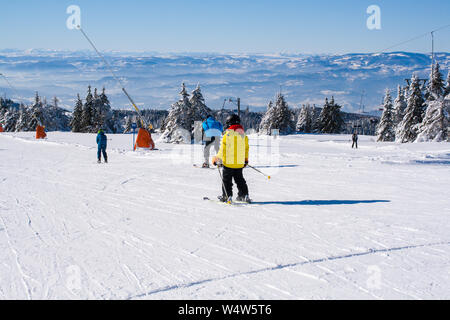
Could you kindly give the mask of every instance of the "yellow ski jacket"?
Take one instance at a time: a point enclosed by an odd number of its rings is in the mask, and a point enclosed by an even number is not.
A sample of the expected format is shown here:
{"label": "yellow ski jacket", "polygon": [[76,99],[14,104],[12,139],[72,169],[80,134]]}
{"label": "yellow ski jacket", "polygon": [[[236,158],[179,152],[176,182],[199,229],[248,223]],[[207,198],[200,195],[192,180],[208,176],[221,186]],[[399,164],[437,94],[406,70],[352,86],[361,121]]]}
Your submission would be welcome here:
{"label": "yellow ski jacket", "polygon": [[233,125],[226,131],[222,138],[219,151],[213,161],[213,162],[217,162],[218,159],[220,159],[225,167],[236,169],[244,168],[246,162],[248,162],[249,154],[249,145],[248,138],[245,134],[243,127],[239,125]]}

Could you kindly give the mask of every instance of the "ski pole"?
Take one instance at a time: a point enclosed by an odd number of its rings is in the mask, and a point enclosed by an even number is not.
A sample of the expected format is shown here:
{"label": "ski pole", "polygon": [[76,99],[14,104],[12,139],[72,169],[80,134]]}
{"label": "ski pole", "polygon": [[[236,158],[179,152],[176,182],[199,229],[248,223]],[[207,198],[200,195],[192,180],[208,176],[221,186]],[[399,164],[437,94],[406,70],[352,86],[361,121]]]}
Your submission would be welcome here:
{"label": "ski pole", "polygon": [[256,168],[252,166],[248,165],[247,165],[248,167],[263,175],[269,179],[270,181],[271,177],[272,176],[267,175]]}
{"label": "ski pole", "polygon": [[221,179],[223,190],[227,198],[227,203],[230,204],[231,202],[229,201],[229,197],[226,190],[225,185],[223,181],[223,176],[221,170],[220,172],[220,168],[218,165],[218,171]]}

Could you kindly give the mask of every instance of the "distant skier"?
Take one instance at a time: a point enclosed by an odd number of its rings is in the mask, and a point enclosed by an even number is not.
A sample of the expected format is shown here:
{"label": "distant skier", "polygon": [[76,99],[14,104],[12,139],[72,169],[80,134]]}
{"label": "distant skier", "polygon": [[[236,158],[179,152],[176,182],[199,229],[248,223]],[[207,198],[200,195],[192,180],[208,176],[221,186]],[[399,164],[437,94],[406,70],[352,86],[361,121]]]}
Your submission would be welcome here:
{"label": "distant skier", "polygon": [[358,148],[358,136],[356,132],[354,134],[353,132],[352,139],[353,143],[352,144],[352,150],[355,146],[357,150]]}
{"label": "distant skier", "polygon": [[204,149],[204,159],[203,168],[209,168],[210,150],[214,145],[216,153],[219,151],[220,143],[220,139],[223,131],[223,127],[221,123],[214,118],[211,114],[202,124],[202,140],[206,142]]}
{"label": "distant skier", "polygon": [[226,122],[227,129],[223,136],[220,144],[220,148],[216,156],[213,160],[213,165],[223,166],[223,173],[222,177],[223,181],[222,190],[222,196],[218,197],[221,202],[231,202],[233,194],[233,185],[232,180],[234,180],[238,188],[238,196],[236,200],[250,203],[249,193],[247,184],[243,176],[243,168],[248,165],[249,151],[249,147],[248,138],[245,134],[244,129],[241,125],[239,116],[234,114],[229,116]]}
{"label": "distant skier", "polygon": [[98,132],[97,139],[96,139],[98,146],[97,159],[98,157],[98,163],[101,163],[101,155],[103,154],[104,159],[105,163],[108,163],[108,159],[106,151],[107,145],[107,137],[102,129],[101,128]]}

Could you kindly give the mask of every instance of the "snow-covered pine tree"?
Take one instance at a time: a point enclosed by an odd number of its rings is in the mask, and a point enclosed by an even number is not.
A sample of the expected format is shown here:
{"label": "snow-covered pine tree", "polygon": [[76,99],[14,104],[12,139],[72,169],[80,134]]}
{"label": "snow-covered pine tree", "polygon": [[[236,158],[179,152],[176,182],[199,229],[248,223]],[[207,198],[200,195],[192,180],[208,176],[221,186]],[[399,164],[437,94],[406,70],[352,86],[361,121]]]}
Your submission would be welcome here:
{"label": "snow-covered pine tree", "polygon": [[424,101],[422,92],[418,77],[414,74],[410,83],[408,102],[407,100],[407,107],[405,111],[405,115],[403,119],[399,124],[396,131],[396,141],[403,143],[412,142],[416,140],[418,132],[419,126],[423,119]]}
{"label": "snow-covered pine tree", "polygon": [[109,132],[114,132],[116,127],[116,125],[114,119],[114,114],[109,100],[106,94],[106,90],[103,86],[102,92],[100,96],[100,98],[102,105],[102,112],[104,116],[104,125],[108,131]]}
{"label": "snow-covered pine tree", "polygon": [[440,71],[440,67],[438,62],[437,62],[432,66],[432,70],[430,74],[430,78],[427,87],[425,97],[427,104],[431,101],[434,101],[436,97],[440,97],[444,95],[444,91],[445,85],[443,78],[443,77]]}
{"label": "snow-covered pine tree", "polygon": [[94,131],[97,131],[102,128],[103,122],[102,107],[102,103],[98,94],[97,88],[94,88],[93,100],[92,117],[92,126]]}
{"label": "snow-covered pine tree", "polygon": [[377,142],[391,142],[395,140],[395,133],[394,116],[392,100],[390,90],[387,89],[385,95],[383,108],[384,110],[379,123],[377,127]]}
{"label": "snow-covered pine tree", "polygon": [[86,97],[85,104],[83,105],[82,118],[81,124],[82,126],[82,132],[92,132],[93,128],[93,124],[94,104],[94,100],[91,89],[91,87],[89,84],[88,89],[88,93]]}
{"label": "snow-covered pine tree", "polygon": [[405,95],[405,89],[400,86],[398,86],[398,93],[397,97],[394,102],[394,123],[396,127],[403,119],[407,105]]}
{"label": "snow-covered pine tree", "polygon": [[104,86],[102,89],[102,93],[100,95],[100,99],[103,105],[106,106],[110,107],[110,103],[108,98],[106,94],[106,90]]}
{"label": "snow-covered pine tree", "polygon": [[312,113],[313,111],[309,105],[303,105],[300,112],[296,126],[296,131],[299,132],[307,133],[311,133],[313,129],[313,124]]}
{"label": "snow-covered pine tree", "polygon": [[125,125],[125,129],[124,129],[123,133],[129,133],[132,129],[132,119],[129,115],[126,119]]}
{"label": "snow-covered pine tree", "polygon": [[444,95],[445,97],[449,95],[450,95],[450,72],[449,70],[446,82],[446,85],[444,89]]}
{"label": "snow-covered pine tree", "polygon": [[447,141],[448,136],[449,116],[445,106],[444,97],[433,93],[434,99],[429,103],[425,117],[419,128],[419,133],[417,137],[416,142],[436,141],[435,142]]}
{"label": "snow-covered pine tree", "polygon": [[195,126],[195,122],[201,122],[205,120],[208,116],[212,114],[212,110],[206,106],[204,98],[201,91],[200,85],[198,84],[195,90],[191,91],[191,97],[189,101],[191,105],[189,118],[191,123],[191,139],[194,139],[195,136],[201,136],[202,129],[202,125]]}
{"label": "snow-covered pine tree", "polygon": [[280,134],[292,134],[295,130],[295,126],[293,114],[285,100],[284,96],[279,92],[277,99],[275,107],[276,113],[277,118],[276,119],[277,128],[280,132]]}
{"label": "snow-covered pine tree", "polygon": [[43,105],[37,92],[36,92],[34,105],[33,103],[30,109],[31,113],[30,116],[30,121],[28,125],[28,130],[32,130],[30,131],[36,130],[37,126],[41,126],[44,125]]}
{"label": "snow-covered pine tree", "polygon": [[295,132],[295,125],[293,121],[293,114],[285,100],[284,96],[280,92],[276,98],[276,102],[274,106],[272,102],[269,102],[268,108],[265,114],[262,119],[260,126],[259,132],[267,135],[271,135],[273,129],[278,129],[280,134],[289,134]]}
{"label": "snow-covered pine tree", "polygon": [[259,129],[259,133],[267,135],[271,135],[272,129],[275,129],[275,125],[273,120],[275,117],[275,108],[272,101],[270,101],[267,107],[267,110],[262,119],[260,125]]}
{"label": "snow-covered pine tree", "polygon": [[321,109],[317,107],[316,106],[314,103],[311,111],[312,125],[312,133],[319,133],[320,131],[320,125],[319,121],[321,112]]}
{"label": "snow-covered pine tree", "polygon": [[320,133],[326,133],[331,134],[336,133],[340,133],[344,124],[340,110],[341,106],[337,105],[334,100],[334,96],[329,102],[327,97],[325,103],[318,120],[318,126]]}
{"label": "snow-covered pine tree", "polygon": [[276,121],[277,115],[276,104],[275,106],[271,100],[268,105],[267,110],[262,119],[260,125],[259,129],[259,133],[267,135],[271,135],[273,129],[278,129],[278,127]]}
{"label": "snow-covered pine tree", "polygon": [[206,119],[206,117],[212,113],[212,110],[206,106],[204,97],[203,96],[201,90],[200,85],[198,84],[195,90],[192,91],[190,100],[189,101],[191,105],[191,113],[192,121],[201,121],[205,119]]}
{"label": "snow-covered pine tree", "polygon": [[16,130],[17,123],[19,119],[19,114],[16,110],[10,109],[5,113],[3,123],[5,132],[12,132]]}
{"label": "snow-covered pine tree", "polygon": [[161,140],[170,143],[191,143],[191,134],[192,130],[191,117],[191,105],[189,101],[189,95],[186,90],[185,84],[183,82],[181,91],[179,94],[181,95],[181,99],[177,102],[172,105],[169,114],[166,119],[164,125],[164,131],[161,136]]}
{"label": "snow-covered pine tree", "polygon": [[15,129],[12,131],[18,132],[25,131],[29,131],[28,127],[29,121],[29,114],[27,109],[29,109],[27,107],[22,105],[19,110]]}
{"label": "snow-covered pine tree", "polygon": [[74,132],[82,132],[83,127],[82,123],[83,109],[83,103],[81,99],[79,94],[77,94],[77,101],[72,114],[72,118],[70,124],[73,133]]}

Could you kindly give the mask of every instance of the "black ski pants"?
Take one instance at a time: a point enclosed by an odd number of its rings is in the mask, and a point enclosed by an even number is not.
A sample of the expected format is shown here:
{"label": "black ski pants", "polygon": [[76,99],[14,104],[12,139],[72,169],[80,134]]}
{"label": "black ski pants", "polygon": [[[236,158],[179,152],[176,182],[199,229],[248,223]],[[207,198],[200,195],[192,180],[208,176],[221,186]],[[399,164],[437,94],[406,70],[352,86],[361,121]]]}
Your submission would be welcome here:
{"label": "black ski pants", "polygon": [[248,187],[246,181],[243,176],[243,168],[239,169],[235,169],[226,167],[223,167],[223,184],[222,191],[224,197],[232,197],[233,193],[233,182],[232,184],[233,179],[237,186],[238,190],[238,196],[243,197],[249,194]]}

